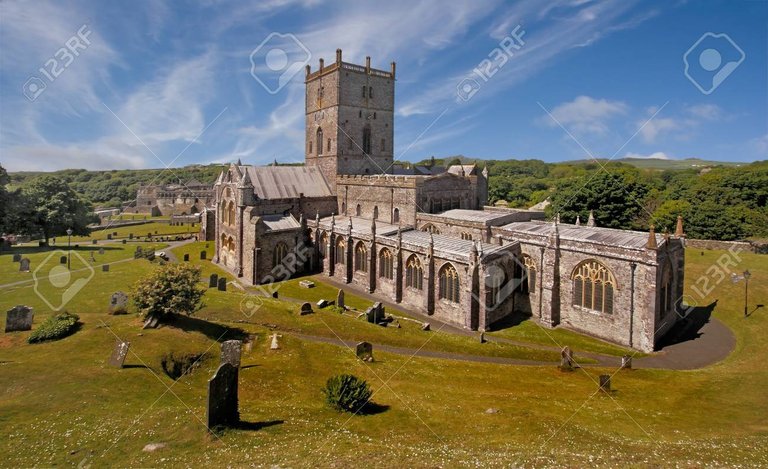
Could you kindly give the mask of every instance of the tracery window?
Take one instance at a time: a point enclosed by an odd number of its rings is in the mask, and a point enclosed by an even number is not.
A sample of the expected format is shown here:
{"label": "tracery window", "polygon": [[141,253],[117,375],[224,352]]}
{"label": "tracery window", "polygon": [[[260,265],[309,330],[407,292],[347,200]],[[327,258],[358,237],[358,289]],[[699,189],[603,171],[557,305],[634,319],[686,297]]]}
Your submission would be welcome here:
{"label": "tracery window", "polygon": [[616,283],[614,276],[604,265],[594,260],[581,262],[574,270],[571,277],[573,282],[573,305],[583,307],[592,310],[609,314],[613,314],[613,300]]}

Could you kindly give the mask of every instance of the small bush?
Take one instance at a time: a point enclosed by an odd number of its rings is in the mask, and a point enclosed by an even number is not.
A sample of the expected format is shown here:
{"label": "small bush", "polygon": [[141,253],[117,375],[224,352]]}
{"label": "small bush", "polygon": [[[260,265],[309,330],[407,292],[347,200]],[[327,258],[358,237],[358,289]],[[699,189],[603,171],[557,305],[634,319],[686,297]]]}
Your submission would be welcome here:
{"label": "small bush", "polygon": [[323,391],[325,395],[327,404],[339,411],[356,412],[366,405],[372,394],[372,392],[367,382],[352,375],[347,374],[343,374],[329,378]]}
{"label": "small bush", "polygon": [[79,316],[69,313],[65,311],[49,318],[42,323],[37,329],[33,331],[28,340],[29,343],[36,343],[61,339],[73,333],[78,326]]}

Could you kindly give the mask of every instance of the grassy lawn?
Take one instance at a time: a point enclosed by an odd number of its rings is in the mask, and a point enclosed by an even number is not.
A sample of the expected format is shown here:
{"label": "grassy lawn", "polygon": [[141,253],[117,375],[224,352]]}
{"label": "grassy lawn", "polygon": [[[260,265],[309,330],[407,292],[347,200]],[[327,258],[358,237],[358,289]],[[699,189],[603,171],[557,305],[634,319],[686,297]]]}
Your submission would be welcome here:
{"label": "grassy lawn", "polygon": [[[99,227],[91,232],[90,236],[72,236],[72,243],[78,243],[89,242],[93,239],[102,240],[106,240],[108,234],[112,234],[113,239],[128,238],[131,232],[135,237],[145,238],[149,232],[154,236],[161,236],[181,234],[197,234],[199,231],[199,223],[194,227],[188,224],[181,226],[172,226],[168,223],[156,222],[151,222],[145,224],[126,226]],[[66,246],[67,240],[67,236],[61,236],[57,238],[57,246]]]}
{"label": "grassy lawn", "polygon": [[[743,283],[733,284],[727,277],[700,299],[701,305],[718,300],[713,315],[730,326],[737,338],[737,348],[724,362],[696,371],[644,370],[623,371],[614,375],[612,395],[595,394],[597,375],[617,371],[591,367],[563,374],[554,365],[533,367],[463,362],[388,354],[374,348],[375,363],[357,361],[350,349],[300,340],[289,333],[295,329],[319,335],[322,328],[354,336],[370,333],[371,342],[409,342],[412,335],[448,351],[451,342],[437,342],[443,334],[413,330],[402,320],[402,329],[386,329],[326,311],[303,317],[294,314],[296,303],[269,299],[248,317],[240,311],[241,291],[208,291],[202,317],[225,320],[224,325],[192,320],[154,330],[143,330],[136,315],[110,316],[105,313],[110,293],[126,288],[154,267],[144,260],[114,264],[110,273],[98,272],[66,308],[82,316],[83,329],[62,341],[28,346],[28,332],[0,335],[0,452],[5,467],[62,466],[175,467],[179,466],[392,467],[569,467],[602,466],[631,467],[767,466],[768,371],[764,364],[768,356],[768,311],[762,309],[743,319]],[[252,350],[244,353],[239,383],[240,415],[247,425],[214,437],[205,432],[206,384],[218,363],[218,336],[234,326],[255,337]],[[325,408],[320,390],[329,375],[351,371],[371,383],[380,413],[352,416]],[[751,270],[750,304],[768,303],[768,257],[742,254],[737,268]],[[205,355],[199,367],[176,382],[164,373],[159,361],[168,352]],[[36,308],[35,327],[50,314],[29,287],[0,290],[0,310],[21,302]],[[699,276],[709,274],[722,252],[688,252],[686,279],[689,295]],[[125,369],[119,370],[105,366],[117,335],[132,342]],[[270,322],[284,332],[279,351],[269,351]],[[142,452],[143,445],[161,442],[168,446],[154,452]],[[294,287],[289,282],[280,293],[288,296]],[[193,255],[193,262],[217,268]],[[199,254],[199,246],[189,245],[183,248]],[[347,293],[348,303],[363,301]]]}

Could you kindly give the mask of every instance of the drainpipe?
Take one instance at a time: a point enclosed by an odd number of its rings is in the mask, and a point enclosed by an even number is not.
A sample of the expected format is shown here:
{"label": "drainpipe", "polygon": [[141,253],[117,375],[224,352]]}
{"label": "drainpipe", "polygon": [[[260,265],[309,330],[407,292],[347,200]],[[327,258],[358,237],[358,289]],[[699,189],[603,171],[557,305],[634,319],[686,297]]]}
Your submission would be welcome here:
{"label": "drainpipe", "polygon": [[635,279],[636,263],[630,263],[631,272],[630,295],[630,310],[629,333],[629,346],[633,348],[633,331],[634,309],[634,301],[635,283]]}

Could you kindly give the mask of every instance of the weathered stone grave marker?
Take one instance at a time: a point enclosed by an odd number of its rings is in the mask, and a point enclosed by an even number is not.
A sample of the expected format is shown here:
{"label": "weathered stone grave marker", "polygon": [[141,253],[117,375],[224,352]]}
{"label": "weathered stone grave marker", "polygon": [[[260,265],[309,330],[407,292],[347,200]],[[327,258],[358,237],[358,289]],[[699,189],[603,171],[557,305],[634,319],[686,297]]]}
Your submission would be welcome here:
{"label": "weathered stone grave marker", "polygon": [[13,256],[12,261],[15,262],[20,262],[22,257],[21,254],[17,253],[16,252]]}
{"label": "weathered stone grave marker", "polygon": [[561,357],[560,368],[564,370],[572,370],[574,365],[573,360],[573,355],[572,351],[569,346],[565,346],[561,351]]}
{"label": "weathered stone grave marker", "polygon": [[600,382],[599,389],[602,391],[606,392],[610,392],[611,390],[611,376],[609,375],[600,375],[599,378],[599,384]]}
{"label": "weathered stone grave marker", "polygon": [[112,234],[107,234],[107,240],[112,240]]}
{"label": "weathered stone grave marker", "polygon": [[303,315],[312,314],[313,312],[311,304],[312,303],[306,302],[301,305],[300,314]]}
{"label": "weathered stone grave marker", "polygon": [[318,300],[316,304],[319,307],[317,308],[321,308],[321,309],[326,307],[330,304],[329,303],[327,300],[323,299],[319,300]]}
{"label": "weathered stone grave marker", "polygon": [[121,291],[117,291],[111,295],[110,300],[109,308],[110,314],[117,314],[125,312],[128,304],[128,298],[127,294]]}
{"label": "weathered stone grave marker", "polygon": [[122,244],[125,244],[123,245],[127,244],[127,240],[125,239],[123,239],[122,242]]}
{"label": "weathered stone grave marker", "polygon": [[207,256],[207,252],[205,251],[200,251],[200,260],[206,260]]}
{"label": "weathered stone grave marker", "polygon": [[430,323],[426,322],[422,324],[421,329],[423,331],[430,331],[431,327]]}
{"label": "weathered stone grave marker", "polygon": [[237,424],[239,420],[238,401],[238,377],[239,373],[238,368],[229,363],[222,363],[208,383],[207,418],[207,428],[212,431],[215,427],[220,425],[227,426]]}
{"label": "weathered stone grave marker", "polygon": [[94,245],[98,244],[98,240],[97,239],[93,239],[92,242],[93,246]]}
{"label": "weathered stone grave marker", "polygon": [[5,332],[27,331],[32,329],[32,324],[34,315],[33,308],[22,305],[18,305],[7,311],[5,330]]}
{"label": "weathered stone grave marker", "polygon": [[104,255],[105,251],[103,247],[101,247],[100,249],[99,247],[98,254],[100,255]]}
{"label": "weathered stone grave marker", "polygon": [[366,318],[369,323],[378,324],[384,321],[385,311],[384,313],[384,308],[380,302],[376,302],[374,305],[368,308],[365,313],[366,314]]}
{"label": "weathered stone grave marker", "polygon": [[281,347],[279,347],[278,338],[283,336],[276,334],[278,333],[273,333],[271,337],[271,342],[270,349],[273,350],[277,350]]}
{"label": "weathered stone grave marker", "polygon": [[372,348],[372,344],[368,342],[359,342],[356,347],[356,357],[364,361],[371,362],[373,361]]}
{"label": "weathered stone grave marker", "polygon": [[219,278],[218,281],[218,290],[221,291],[226,291],[227,289],[227,282],[226,278]]}
{"label": "weathered stone grave marker", "polygon": [[60,256],[60,264],[66,264],[67,262],[67,256]]}
{"label": "weathered stone grave marker", "polygon": [[624,369],[632,369],[632,356],[628,355],[623,355],[621,361],[621,368]]}
{"label": "weathered stone grave marker", "polygon": [[190,257],[188,253],[186,254],[184,254],[183,259],[186,263],[187,262],[189,261],[189,257]]}
{"label": "weathered stone grave marker", "polygon": [[29,272],[31,267],[31,261],[27,258],[22,258],[20,261],[19,271],[22,272]]}
{"label": "weathered stone grave marker", "polygon": [[345,309],[345,296],[344,291],[343,289],[339,289],[337,294],[336,305],[340,308]]}
{"label": "weathered stone grave marker", "polygon": [[221,348],[221,363],[228,363],[237,368],[239,368],[241,363],[242,345],[242,341],[238,340],[229,340],[222,343]]}
{"label": "weathered stone grave marker", "polygon": [[315,287],[315,283],[311,281],[307,280],[303,280],[299,282],[299,285],[303,288],[311,288]]}
{"label": "weathered stone grave marker", "polygon": [[209,278],[209,287],[213,288],[218,286],[218,274],[214,273],[212,273]]}
{"label": "weathered stone grave marker", "polygon": [[102,267],[102,271],[105,272],[109,272],[110,268],[110,265],[108,264],[103,264]]}
{"label": "weathered stone grave marker", "polygon": [[127,355],[130,346],[130,342],[119,340],[116,341],[115,346],[111,355],[108,360],[108,365],[114,367],[119,368],[123,368],[125,359]]}

